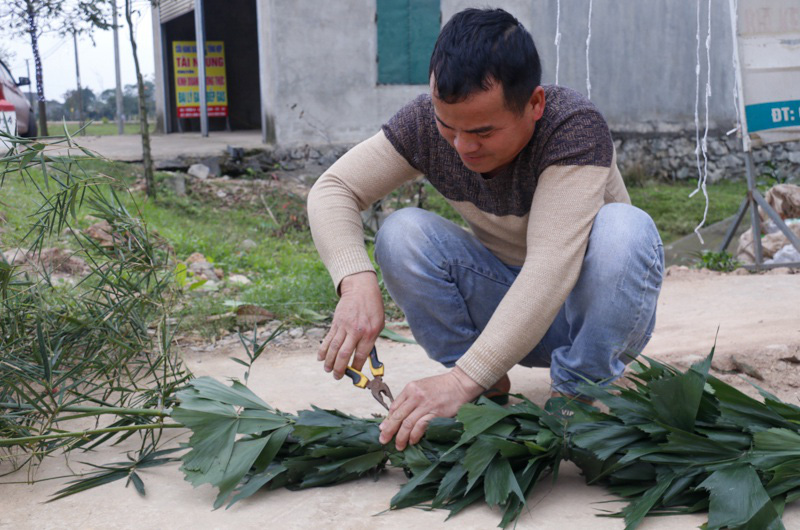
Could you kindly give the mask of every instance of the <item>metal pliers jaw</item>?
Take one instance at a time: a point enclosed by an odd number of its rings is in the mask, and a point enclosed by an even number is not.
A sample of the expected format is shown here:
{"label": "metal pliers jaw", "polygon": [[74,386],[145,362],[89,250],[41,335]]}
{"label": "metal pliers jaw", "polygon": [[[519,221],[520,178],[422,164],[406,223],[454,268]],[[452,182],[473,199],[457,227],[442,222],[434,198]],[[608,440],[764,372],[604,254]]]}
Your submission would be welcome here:
{"label": "metal pliers jaw", "polygon": [[373,397],[388,411],[389,407],[384,398],[388,398],[390,404],[394,400],[390,389],[383,380],[383,376],[385,371],[384,366],[378,359],[376,348],[373,347],[368,360],[373,380],[369,379],[361,372],[350,366],[346,369],[345,374],[352,379],[354,386],[370,389]]}

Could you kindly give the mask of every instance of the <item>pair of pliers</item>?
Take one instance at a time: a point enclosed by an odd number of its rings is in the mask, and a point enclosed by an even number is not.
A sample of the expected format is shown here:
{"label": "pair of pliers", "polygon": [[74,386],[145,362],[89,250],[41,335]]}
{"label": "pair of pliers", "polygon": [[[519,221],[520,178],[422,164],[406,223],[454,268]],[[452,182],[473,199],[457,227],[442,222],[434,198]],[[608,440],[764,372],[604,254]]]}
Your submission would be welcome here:
{"label": "pair of pliers", "polygon": [[389,406],[384,400],[384,396],[388,398],[390,403],[394,400],[390,389],[383,380],[384,371],[384,365],[379,361],[376,348],[374,346],[370,353],[368,361],[373,379],[369,379],[361,372],[349,365],[344,374],[352,379],[354,386],[364,389],[366,388],[370,389],[373,396],[383,407],[389,410]]}

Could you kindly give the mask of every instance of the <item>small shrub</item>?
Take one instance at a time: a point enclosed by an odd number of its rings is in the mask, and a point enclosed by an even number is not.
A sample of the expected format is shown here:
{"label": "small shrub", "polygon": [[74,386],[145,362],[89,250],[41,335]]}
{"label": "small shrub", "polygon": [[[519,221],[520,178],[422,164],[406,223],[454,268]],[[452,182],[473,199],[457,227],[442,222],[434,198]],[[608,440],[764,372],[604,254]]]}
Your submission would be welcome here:
{"label": "small shrub", "polygon": [[741,263],[734,259],[732,255],[725,251],[720,252],[708,251],[703,251],[694,255],[698,258],[697,268],[704,268],[715,271],[726,272],[730,272],[741,266]]}

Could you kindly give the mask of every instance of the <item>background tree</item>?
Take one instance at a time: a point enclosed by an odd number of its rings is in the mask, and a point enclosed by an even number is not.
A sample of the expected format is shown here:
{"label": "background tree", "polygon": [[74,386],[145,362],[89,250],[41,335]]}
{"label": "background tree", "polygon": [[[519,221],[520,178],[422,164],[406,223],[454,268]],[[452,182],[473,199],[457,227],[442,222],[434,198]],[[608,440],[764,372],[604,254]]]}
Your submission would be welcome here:
{"label": "background tree", "polygon": [[[123,111],[126,117],[139,116],[138,99],[138,84],[129,84],[124,86],[123,93]],[[144,89],[145,105],[148,116],[155,113],[155,85],[153,81],[149,79],[144,79],[143,84]]]}
{"label": "background tree", "polygon": [[0,4],[0,23],[13,34],[30,39],[35,66],[38,107],[38,122],[39,133],[44,136],[48,135],[46,115],[46,103],[44,91],[42,62],[39,50],[39,40],[42,34],[52,28],[62,14],[64,1],[56,0],[6,0]]}
{"label": "background tree", "polygon": [[14,52],[1,43],[0,44],[0,58],[7,66],[15,59],[16,55]]}
{"label": "background tree", "polygon": [[110,28],[109,19],[106,13],[110,5],[108,0],[4,0],[0,5],[0,24],[13,35],[29,38],[35,65],[38,108],[37,107],[39,133],[44,136],[48,136],[46,103],[43,79],[43,68],[39,47],[39,40],[45,32],[55,31],[62,35],[70,33],[91,35],[93,28],[106,29]]}
{"label": "background tree", "polygon": [[[138,105],[140,128],[140,133],[142,140],[144,173],[147,195],[153,198],[157,197],[154,180],[154,165],[151,153],[151,148],[147,112],[145,85],[138,58],[138,50],[134,26],[134,18],[139,18],[141,13],[134,5],[134,0],[125,0],[124,16],[129,30],[129,39],[131,44],[134,61],[137,82],[138,96]],[[150,6],[158,6],[158,0],[146,0]]]}
{"label": "background tree", "polygon": [[99,118],[97,110],[97,97],[93,91],[87,87],[82,87],[80,96],[79,98],[77,90],[68,90],[64,95],[64,102],[65,110],[68,111],[67,119],[74,120],[80,116],[80,106],[83,106],[83,114],[90,119],[95,119]]}

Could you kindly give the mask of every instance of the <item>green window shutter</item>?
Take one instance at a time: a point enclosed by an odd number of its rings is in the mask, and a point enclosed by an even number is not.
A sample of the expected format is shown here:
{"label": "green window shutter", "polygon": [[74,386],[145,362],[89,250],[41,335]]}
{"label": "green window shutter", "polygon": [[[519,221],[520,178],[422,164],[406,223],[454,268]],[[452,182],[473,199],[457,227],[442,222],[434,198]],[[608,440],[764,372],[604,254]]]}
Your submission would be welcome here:
{"label": "green window shutter", "polygon": [[440,30],[440,0],[410,0],[409,30],[409,84],[429,84],[428,72],[431,55]]}
{"label": "green window shutter", "polygon": [[428,84],[428,66],[433,48],[440,29],[440,0],[377,0],[378,66],[378,82],[382,84]]}

